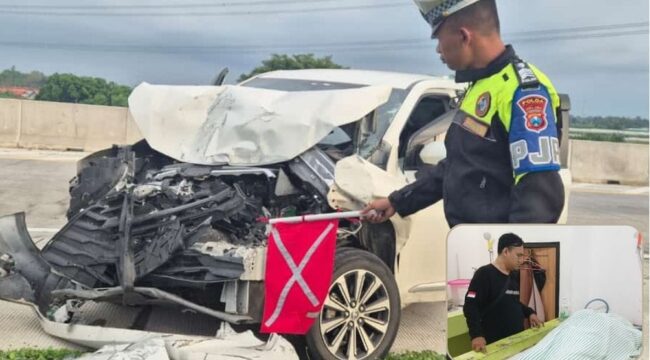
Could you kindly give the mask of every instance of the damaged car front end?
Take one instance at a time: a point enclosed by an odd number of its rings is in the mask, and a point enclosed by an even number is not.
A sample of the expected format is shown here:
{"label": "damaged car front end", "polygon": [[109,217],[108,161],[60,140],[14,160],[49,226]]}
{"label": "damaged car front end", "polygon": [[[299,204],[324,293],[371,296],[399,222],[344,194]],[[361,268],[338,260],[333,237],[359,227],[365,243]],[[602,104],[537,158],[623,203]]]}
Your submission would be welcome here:
{"label": "damaged car front end", "polygon": [[[50,311],[52,306],[73,299],[118,302],[129,306],[163,302],[178,304],[232,323],[260,322],[262,302],[250,303],[248,299],[260,299],[263,292],[264,257],[267,224],[257,219],[264,217],[278,217],[327,211],[326,195],[333,180],[334,162],[316,147],[290,162],[275,166],[257,167],[210,166],[179,163],[152,149],[143,141],[133,146],[117,147],[95,154],[79,162],[79,174],[70,185],[71,201],[68,213],[69,221],[40,252],[33,244],[26,229],[24,214],[3,217],[0,229],[0,249],[3,273],[1,289],[3,298],[24,299],[38,304],[43,313]],[[221,305],[215,309],[214,292],[203,292],[208,288],[219,288]],[[201,299],[201,293],[211,294],[208,298]],[[292,185],[301,182],[306,185],[301,188]]]}
{"label": "damaged car front end", "polygon": [[[24,213],[0,217],[0,298],[34,304],[44,322],[70,323],[83,301],[106,302],[131,306],[170,305],[207,315],[231,324],[257,324],[261,322],[264,299],[265,256],[269,226],[263,219],[337,211],[328,199],[334,185],[337,160],[356,154],[364,139],[364,119],[389,98],[390,88],[374,86],[336,91],[293,94],[280,91],[235,87],[213,87],[187,90],[180,87],[159,87],[142,84],[130,98],[130,109],[145,139],[133,145],[117,146],[94,153],[78,162],[77,175],[70,183],[70,203],[67,213],[68,221],[40,251],[28,234]],[[365,300],[382,304],[390,298],[392,309],[382,307],[367,316],[372,321],[364,352],[353,350],[361,358],[387,352],[396,334],[399,309],[399,294],[390,273],[389,266],[377,258],[384,279],[374,278],[367,271],[356,273],[356,281],[373,288]],[[340,249],[359,243],[360,223],[342,220],[337,239]],[[321,343],[320,356],[336,358],[349,357],[350,353],[330,335],[315,334]],[[329,316],[337,316],[346,310],[336,305]],[[354,287],[348,271],[342,285]],[[182,123],[182,130],[165,125]],[[340,297],[350,291],[339,287]],[[354,252],[347,251],[345,256],[357,258]],[[345,302],[334,295],[333,300],[338,304]],[[359,100],[350,105],[349,97]]]}

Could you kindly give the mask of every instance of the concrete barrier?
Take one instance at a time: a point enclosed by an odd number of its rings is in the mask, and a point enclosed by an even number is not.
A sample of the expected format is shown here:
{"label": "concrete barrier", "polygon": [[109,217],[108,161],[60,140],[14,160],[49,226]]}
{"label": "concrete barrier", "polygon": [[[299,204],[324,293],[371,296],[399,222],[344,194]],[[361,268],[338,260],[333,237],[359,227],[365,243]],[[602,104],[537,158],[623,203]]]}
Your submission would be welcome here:
{"label": "concrete barrier", "polygon": [[126,143],[128,144],[132,144],[142,139],[143,138],[134,120],[130,111],[128,111],[126,123]]}
{"label": "concrete barrier", "polygon": [[91,151],[107,147],[114,143],[124,143],[126,136],[126,108],[36,101],[23,101],[22,107],[21,126],[18,145],[22,147],[56,149],[73,149]]}
{"label": "concrete barrier", "polygon": [[126,121],[128,109],[121,107],[76,105],[74,115],[76,124],[86,124],[82,128],[84,132],[81,137],[84,140],[82,148],[86,151],[93,151],[106,148],[116,144],[125,144],[127,131]]}
{"label": "concrete barrier", "polygon": [[21,109],[22,101],[9,99],[0,99],[0,146],[5,147],[16,147],[18,143],[20,128]]}
{"label": "concrete barrier", "polygon": [[83,141],[80,137],[78,125],[74,123],[74,104],[69,104],[49,102],[38,102],[24,101],[23,106],[21,120],[21,131],[19,137],[19,146],[31,148],[72,149],[82,149],[83,145]]}
{"label": "concrete barrier", "polygon": [[24,100],[0,99],[0,147],[18,147],[44,149],[93,151],[109,147],[114,144],[131,144],[141,139],[142,137],[127,108],[66,103]]}
{"label": "concrete barrier", "polygon": [[645,144],[636,144],[578,140],[571,140],[571,156],[569,164],[574,182],[599,183],[616,183],[626,185],[641,185],[648,186],[649,178],[649,146]]}
{"label": "concrete barrier", "polygon": [[[66,150],[70,149],[92,151],[108,147],[114,144],[133,144],[142,137],[127,108],[24,100],[0,99],[0,146]],[[574,182],[605,183],[617,183],[629,185],[648,185],[649,177],[649,156],[647,144],[635,144],[571,140],[570,158],[569,162]]]}

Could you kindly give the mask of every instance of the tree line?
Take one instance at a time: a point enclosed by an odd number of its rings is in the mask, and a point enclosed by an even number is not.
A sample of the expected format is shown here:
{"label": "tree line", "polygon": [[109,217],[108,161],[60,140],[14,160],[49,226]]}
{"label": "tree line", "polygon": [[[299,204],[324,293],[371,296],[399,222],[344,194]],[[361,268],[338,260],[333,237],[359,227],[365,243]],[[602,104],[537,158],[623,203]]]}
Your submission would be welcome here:
{"label": "tree line", "polygon": [[[78,76],[73,74],[62,74],[56,73],[49,76],[37,71],[33,71],[29,73],[23,73],[13,68],[0,72],[0,87],[15,87],[13,86],[36,88],[40,90],[35,100],[99,105],[116,106],[128,106],[128,98],[132,90],[129,86],[122,85],[97,77]],[[268,59],[263,61],[261,65],[255,68],[249,74],[241,74],[238,80],[240,82],[258,74],[275,70],[310,69],[315,68],[343,68],[343,66],[335,63],[331,56],[317,57],[311,54],[284,55],[274,54]],[[8,92],[0,92],[0,98],[15,98],[16,96]]]}
{"label": "tree line", "polygon": [[649,128],[649,119],[640,117],[600,116],[571,116],[570,123],[570,127],[579,128],[609,129],[614,130],[636,129]]}
{"label": "tree line", "polygon": [[[62,74],[56,73],[49,76],[37,71],[23,73],[13,68],[0,72],[0,86],[20,86],[40,89],[36,100],[64,102],[87,104],[115,106],[128,106],[128,97],[132,91],[131,87],[114,83],[98,77],[77,76],[73,74]],[[270,58],[262,61],[261,65],[256,67],[249,73],[241,74],[237,81],[240,82],[259,74],[270,71],[277,70],[311,69],[318,68],[339,69],[345,67],[333,61],[331,56],[317,57],[312,54],[272,54]],[[649,128],[648,119],[639,117],[599,116],[571,116],[570,126],[576,128],[587,128],[621,130],[635,128]],[[0,97],[13,97],[13,94],[0,92]]]}
{"label": "tree line", "polygon": [[81,77],[70,74],[55,74],[49,76],[44,86],[40,88],[39,94],[36,96],[36,100],[99,105],[128,107],[128,98],[133,88],[127,86],[114,83],[101,78],[93,77]]}
{"label": "tree line", "polygon": [[[24,74],[13,67],[0,72],[0,87],[23,87],[39,89],[39,93],[34,100],[113,106],[127,106],[127,100],[133,88],[127,86],[114,83],[98,77],[90,77],[56,73],[48,76],[38,71],[32,71]],[[8,91],[0,92],[0,98],[19,98]]]}
{"label": "tree line", "polygon": [[0,73],[0,86],[5,87],[11,87],[15,86],[22,87],[39,88],[43,86],[47,80],[47,76],[41,72],[37,71],[32,71],[28,73],[23,73],[15,69],[15,65],[11,69],[7,69],[1,72]]}

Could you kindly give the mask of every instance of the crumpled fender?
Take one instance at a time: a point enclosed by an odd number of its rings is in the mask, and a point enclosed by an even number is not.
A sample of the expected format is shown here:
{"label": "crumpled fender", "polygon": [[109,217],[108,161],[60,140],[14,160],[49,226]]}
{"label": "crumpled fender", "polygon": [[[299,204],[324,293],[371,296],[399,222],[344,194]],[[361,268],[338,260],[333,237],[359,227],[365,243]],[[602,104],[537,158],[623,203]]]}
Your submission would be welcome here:
{"label": "crumpled fender", "polygon": [[41,256],[40,250],[36,247],[27,230],[24,212],[0,217],[0,298],[8,300],[27,302],[37,305],[40,311],[45,313],[49,304],[51,290],[72,287],[70,280],[54,272],[51,266]]}

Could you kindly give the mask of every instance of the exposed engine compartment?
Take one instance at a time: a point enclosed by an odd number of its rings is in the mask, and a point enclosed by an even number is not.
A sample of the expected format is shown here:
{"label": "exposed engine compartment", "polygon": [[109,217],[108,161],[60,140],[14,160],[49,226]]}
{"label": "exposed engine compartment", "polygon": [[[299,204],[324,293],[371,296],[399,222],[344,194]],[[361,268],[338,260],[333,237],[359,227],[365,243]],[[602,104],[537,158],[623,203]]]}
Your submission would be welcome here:
{"label": "exposed engine compartment", "polygon": [[[210,309],[239,314],[258,313],[262,307],[264,259],[268,226],[264,219],[332,211],[327,202],[327,194],[334,180],[334,160],[317,146],[288,162],[262,167],[205,166],[179,162],[155,151],[144,140],[132,146],[117,146],[92,154],[78,162],[77,176],[70,182],[70,204],[67,216],[69,221],[42,249],[40,256],[61,278],[46,289],[52,294],[38,300],[42,310],[70,299],[106,301],[135,305],[163,302],[199,306],[198,312],[210,313]],[[254,297],[260,300],[249,306],[247,302],[233,302],[243,296]],[[343,227],[344,238],[352,233]]]}

